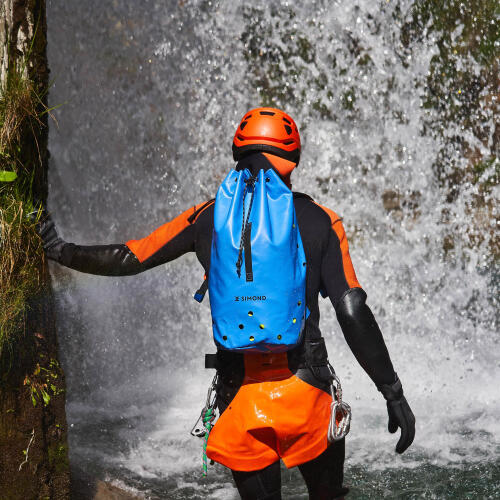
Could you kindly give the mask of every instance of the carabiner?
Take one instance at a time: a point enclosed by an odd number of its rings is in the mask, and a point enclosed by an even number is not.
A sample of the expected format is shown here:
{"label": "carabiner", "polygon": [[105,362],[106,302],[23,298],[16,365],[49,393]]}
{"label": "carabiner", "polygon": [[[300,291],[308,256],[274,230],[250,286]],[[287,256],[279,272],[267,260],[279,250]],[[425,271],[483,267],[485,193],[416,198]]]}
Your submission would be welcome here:
{"label": "carabiner", "polygon": [[202,438],[206,435],[207,429],[204,421],[206,417],[207,411],[211,410],[212,411],[210,419],[211,424],[215,418],[216,394],[216,388],[218,380],[218,374],[216,373],[208,390],[207,395],[206,402],[199,416],[190,433],[192,436]]}
{"label": "carabiner", "polygon": [[346,403],[342,401],[342,389],[340,381],[335,372],[330,364],[328,364],[332,375],[331,388],[332,399],[331,408],[331,414],[328,432],[328,442],[333,442],[344,438],[349,433],[352,412],[350,406]]}

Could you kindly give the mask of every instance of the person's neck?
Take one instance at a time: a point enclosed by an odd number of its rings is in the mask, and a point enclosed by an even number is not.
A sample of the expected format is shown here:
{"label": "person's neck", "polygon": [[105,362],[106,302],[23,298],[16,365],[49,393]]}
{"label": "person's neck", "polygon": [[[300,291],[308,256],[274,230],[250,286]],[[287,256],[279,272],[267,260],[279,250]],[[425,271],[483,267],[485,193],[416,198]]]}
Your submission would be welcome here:
{"label": "person's neck", "polygon": [[283,181],[290,190],[292,190],[291,178],[291,174],[287,174],[289,175],[285,176],[286,177],[280,176]]}
{"label": "person's neck", "polygon": [[291,173],[296,165],[295,163],[275,155],[268,153],[262,153],[265,157],[271,164],[280,176],[283,181],[290,189],[292,189],[291,180]]}
{"label": "person's neck", "polygon": [[295,163],[289,161],[272,154],[266,153],[261,153],[257,152],[249,155],[239,161],[236,168],[238,170],[248,169],[253,175],[257,174],[259,170],[271,168],[277,173],[290,190],[292,189],[291,178],[291,172],[295,166]]}

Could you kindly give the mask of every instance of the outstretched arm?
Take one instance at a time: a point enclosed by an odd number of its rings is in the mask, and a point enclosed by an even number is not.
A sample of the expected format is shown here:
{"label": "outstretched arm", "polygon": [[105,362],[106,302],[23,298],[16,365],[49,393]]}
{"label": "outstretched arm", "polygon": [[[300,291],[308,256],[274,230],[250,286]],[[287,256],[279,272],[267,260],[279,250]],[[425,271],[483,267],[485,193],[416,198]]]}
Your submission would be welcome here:
{"label": "outstretched arm", "polygon": [[54,223],[49,216],[44,216],[39,224],[39,233],[43,240],[47,257],[75,270],[92,274],[111,276],[120,276],[133,275],[172,260],[190,251],[194,251],[195,233],[194,222],[197,216],[209,204],[200,204],[187,210],[171,221],[161,226],[148,236],[142,239],[129,241],[125,244],[117,244],[90,246],[81,246],[66,242],[58,236]]}
{"label": "outstretched arm", "polygon": [[357,280],[350,257],[348,244],[344,228],[340,219],[335,213],[325,209],[331,218],[332,228],[322,262],[322,281],[334,307],[345,338],[356,359],[369,376],[386,399],[389,417],[389,432],[394,432],[401,426],[401,437],[396,447],[398,453],[405,451],[413,441],[415,429],[415,419],[407,402],[403,395],[402,385],[394,370],[390,357],[381,332],[372,312],[366,303],[366,294]]}
{"label": "outstretched arm", "polygon": [[65,243],[61,251],[61,257],[57,261],[65,266],[85,273],[108,276],[124,276],[138,274],[146,269],[125,244],[117,244],[86,246],[76,245],[72,243]]}

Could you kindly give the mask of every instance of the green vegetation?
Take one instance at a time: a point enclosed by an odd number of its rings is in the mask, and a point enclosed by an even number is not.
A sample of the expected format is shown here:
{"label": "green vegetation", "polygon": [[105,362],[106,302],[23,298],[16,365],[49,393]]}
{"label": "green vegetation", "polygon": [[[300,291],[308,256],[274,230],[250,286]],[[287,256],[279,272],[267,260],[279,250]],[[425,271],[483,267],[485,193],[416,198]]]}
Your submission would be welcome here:
{"label": "green vegetation", "polygon": [[[500,163],[497,157],[500,137],[498,124],[495,118],[498,114],[500,94],[498,88],[498,81],[500,53],[500,4],[495,0],[480,0],[473,2],[434,0],[417,0],[408,14],[401,32],[401,42],[410,52],[414,43],[421,43],[422,39],[433,40],[438,50],[432,58],[423,94],[423,105],[429,112],[424,122],[424,134],[439,137],[442,147],[434,163],[435,175],[444,192],[451,211],[455,202],[464,190],[471,190],[472,185],[476,191],[466,207],[467,217],[461,224],[463,231],[459,232],[450,227],[450,233],[445,239],[444,248],[447,253],[454,249],[457,238],[465,238],[465,246],[474,247],[488,240],[492,258],[497,259],[500,255],[500,239],[496,230],[495,202],[492,190],[498,184],[500,176]],[[443,217],[450,218],[446,212]]]}
{"label": "green vegetation", "polygon": [[57,387],[57,379],[63,374],[59,364],[56,359],[51,359],[47,369],[38,363],[31,377],[26,376],[24,380],[24,384],[29,390],[33,406],[36,407],[39,403],[47,406],[50,402],[52,396],[56,396],[63,393],[64,389]]}
{"label": "green vegetation", "polygon": [[60,473],[69,470],[68,452],[68,448],[66,444],[61,444],[57,442],[52,445],[48,447],[48,457],[50,466],[54,469],[56,473]]}
{"label": "green vegetation", "polygon": [[[29,219],[28,214],[34,210],[32,188],[34,177],[40,173],[42,166],[41,154],[37,140],[40,130],[45,126],[42,117],[49,111],[43,103],[43,96],[39,95],[30,79],[26,77],[25,65],[10,68],[0,90],[0,373],[8,371],[15,342],[24,335],[26,314],[30,303],[41,291],[43,284],[43,252],[40,239],[36,234],[34,221]],[[27,144],[33,144],[33,148],[26,147]]]}
{"label": "green vegetation", "polygon": [[[450,146],[459,149],[475,169],[475,164],[483,162],[480,145],[493,151],[499,142],[491,121],[498,109],[498,80],[500,53],[500,30],[498,20],[500,13],[500,4],[495,0],[479,0],[474,2],[421,0],[415,2],[401,32],[403,45],[410,49],[413,43],[418,42],[423,38],[434,39],[438,50],[432,59],[424,93],[424,107],[439,112],[430,115],[425,126],[427,132],[449,137],[436,163],[436,173],[443,186],[451,187],[456,184],[456,171],[463,168],[459,165],[450,164]],[[453,125],[461,133],[450,134],[450,129]],[[464,142],[463,135],[468,135],[475,140]]]}

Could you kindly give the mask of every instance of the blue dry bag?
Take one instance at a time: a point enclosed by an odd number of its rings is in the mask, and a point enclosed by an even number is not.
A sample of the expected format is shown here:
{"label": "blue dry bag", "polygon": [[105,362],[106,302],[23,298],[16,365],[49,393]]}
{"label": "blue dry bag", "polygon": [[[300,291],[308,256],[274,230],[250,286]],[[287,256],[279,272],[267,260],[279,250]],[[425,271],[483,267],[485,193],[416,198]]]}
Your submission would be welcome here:
{"label": "blue dry bag", "polygon": [[305,303],[306,271],[306,260],[297,222],[292,193],[273,169],[261,170],[254,176],[247,169],[240,171],[230,171],[217,192],[214,210],[214,224],[208,285],[215,343],[222,349],[236,351],[284,352],[299,344],[304,327],[307,311]]}

